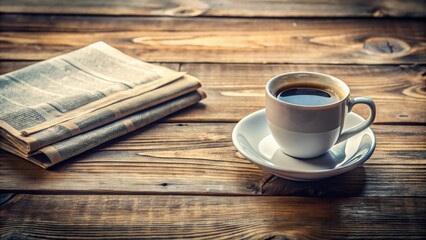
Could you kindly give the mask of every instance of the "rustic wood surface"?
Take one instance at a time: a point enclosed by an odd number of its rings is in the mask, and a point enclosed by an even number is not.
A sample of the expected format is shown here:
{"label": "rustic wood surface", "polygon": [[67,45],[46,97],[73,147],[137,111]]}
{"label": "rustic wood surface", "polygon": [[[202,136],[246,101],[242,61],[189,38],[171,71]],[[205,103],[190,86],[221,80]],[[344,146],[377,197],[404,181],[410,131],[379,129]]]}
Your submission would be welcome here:
{"label": "rustic wood surface", "polygon": [[[242,238],[265,239],[364,239],[369,238],[392,239],[426,239],[426,46],[425,1],[374,0],[370,1],[352,0],[297,1],[175,0],[158,1],[150,0],[73,1],[59,0],[0,0],[0,75],[100,40],[104,41],[132,56],[192,74],[201,80],[209,96],[202,103],[46,170],[0,150],[0,239],[36,239],[148,238],[153,239],[190,237],[199,239]],[[267,80],[277,74],[291,71],[318,71],[342,78],[350,86],[353,96],[368,96],[374,99],[378,108],[376,122],[372,127],[377,139],[377,146],[374,154],[363,166],[342,175],[314,182],[296,182],[274,176],[258,168],[236,151],[231,140],[231,130],[242,117],[264,107],[263,87]],[[368,116],[367,109],[358,106],[353,110],[363,116]]]}
{"label": "rustic wood surface", "polygon": [[0,214],[3,218],[0,235],[6,238],[43,238],[47,239],[61,237],[88,239],[101,235],[107,238],[144,238],[153,239],[164,238],[229,239],[227,238],[242,239],[248,238],[263,239],[339,239],[343,236],[362,239],[378,237],[389,239],[399,239],[403,238],[420,239],[426,234],[424,223],[426,219],[425,204],[423,199],[416,198],[412,199],[396,197],[360,197],[325,199],[298,197],[256,197],[196,196],[146,195],[142,196],[126,195],[34,195],[22,194],[16,196],[1,207]]}
{"label": "rustic wood surface", "polygon": [[[368,1],[360,0],[342,0],[322,1],[312,0],[296,1],[292,0],[272,1],[244,0],[246,1],[230,0],[113,0],[106,1],[86,0],[75,0],[71,1],[63,0],[16,0],[12,1],[4,0],[0,0],[0,12],[9,13],[29,13],[70,14],[83,15],[88,14],[111,15],[163,16],[182,17],[208,16],[227,17],[384,17],[388,16],[399,17],[425,17],[426,14],[424,10],[426,6],[425,2],[421,0],[406,0],[402,1],[394,0],[372,0]],[[67,7],[63,7],[66,3]]]}
{"label": "rustic wood surface", "polygon": [[235,123],[177,123],[173,124],[158,124],[136,132],[104,145],[90,152],[62,163],[44,172],[37,166],[5,152],[0,152],[0,169],[2,176],[0,184],[6,192],[21,192],[30,191],[36,193],[50,192],[89,193],[157,193],[241,195],[263,194],[270,195],[348,196],[419,196],[426,197],[426,169],[423,164],[426,156],[426,129],[422,126],[399,126],[379,125],[372,127],[377,136],[377,149],[369,161],[362,167],[343,175],[315,182],[299,183],[279,178],[275,178],[252,164],[238,153],[233,146],[230,135]]}
{"label": "rustic wood surface", "polygon": [[173,62],[272,63],[375,64],[399,64],[426,63],[426,29],[422,20],[366,19],[339,19],[338,21],[330,19],[263,19],[183,18],[175,20],[174,18],[139,18],[93,17],[77,17],[74,21],[68,17],[27,16],[23,17],[5,15],[2,19],[2,30],[0,34],[0,58],[12,60],[42,60],[96,41],[104,41],[122,50],[126,53],[151,62]]}

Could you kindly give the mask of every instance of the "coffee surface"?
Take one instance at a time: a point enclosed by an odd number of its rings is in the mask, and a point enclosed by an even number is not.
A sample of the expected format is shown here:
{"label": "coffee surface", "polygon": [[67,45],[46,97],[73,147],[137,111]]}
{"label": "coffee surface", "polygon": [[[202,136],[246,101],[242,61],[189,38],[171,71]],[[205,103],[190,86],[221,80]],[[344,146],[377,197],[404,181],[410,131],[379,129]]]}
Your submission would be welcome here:
{"label": "coffee surface", "polygon": [[331,104],[340,101],[339,95],[329,89],[316,87],[306,86],[295,86],[291,87],[284,88],[277,92],[276,97],[281,101],[293,104],[307,106],[319,106]]}

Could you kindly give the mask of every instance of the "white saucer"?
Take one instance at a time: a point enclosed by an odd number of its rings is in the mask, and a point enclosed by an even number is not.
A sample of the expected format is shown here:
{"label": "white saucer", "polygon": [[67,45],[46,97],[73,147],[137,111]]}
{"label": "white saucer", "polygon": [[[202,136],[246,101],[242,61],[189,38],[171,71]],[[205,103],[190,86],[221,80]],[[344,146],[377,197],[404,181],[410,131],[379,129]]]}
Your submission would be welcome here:
{"label": "white saucer", "polygon": [[[375,136],[370,127],[353,137],[332,147],[328,152],[318,157],[309,159],[298,159],[287,155],[282,152],[272,136],[267,125],[265,109],[262,109],[247,116],[240,121],[235,127],[232,134],[232,139],[235,146],[239,152],[249,160],[263,169],[275,175],[288,179],[300,181],[307,181],[316,180],[333,176],[347,172],[363,164],[373,154],[376,144]],[[360,116],[352,112],[348,114],[345,123],[345,129],[356,125],[365,120]]]}

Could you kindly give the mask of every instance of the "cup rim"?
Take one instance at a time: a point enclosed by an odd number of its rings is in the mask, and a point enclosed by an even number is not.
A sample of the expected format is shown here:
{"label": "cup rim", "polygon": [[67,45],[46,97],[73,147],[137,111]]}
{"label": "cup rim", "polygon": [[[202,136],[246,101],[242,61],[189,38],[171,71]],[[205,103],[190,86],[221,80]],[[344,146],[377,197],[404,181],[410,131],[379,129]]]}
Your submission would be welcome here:
{"label": "cup rim", "polygon": [[[340,79],[336,77],[326,74],[317,72],[301,71],[297,71],[293,72],[290,72],[279,74],[273,77],[269,80],[265,86],[265,91],[267,95],[275,101],[281,104],[285,104],[291,106],[301,108],[313,109],[317,109],[326,108],[338,105],[347,100],[350,95],[350,90],[346,83]],[[273,96],[270,90],[270,85],[275,81],[280,78],[284,76],[290,75],[294,75],[297,74],[308,74],[326,77],[340,83],[345,89],[346,94],[343,98],[338,101],[329,104],[313,106],[294,104],[295,103],[290,103],[278,100],[275,96]]]}

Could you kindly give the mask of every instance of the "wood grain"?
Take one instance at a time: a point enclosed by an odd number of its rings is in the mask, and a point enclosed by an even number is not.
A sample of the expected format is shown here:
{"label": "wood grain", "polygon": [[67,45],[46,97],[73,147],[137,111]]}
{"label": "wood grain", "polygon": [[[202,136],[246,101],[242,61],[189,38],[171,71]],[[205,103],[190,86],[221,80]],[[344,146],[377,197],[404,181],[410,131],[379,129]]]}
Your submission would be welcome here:
{"label": "wood grain", "polygon": [[[352,97],[361,96],[371,97],[377,103],[377,110],[376,123],[394,123],[405,122],[426,123],[426,117],[426,87],[426,69],[424,65],[375,66],[359,66],[349,65],[341,66],[319,65],[290,65],[228,64],[183,64],[180,70],[188,72],[199,78],[206,87],[208,98],[202,102],[206,105],[195,107],[176,117],[180,120],[187,121],[195,120],[204,121],[210,116],[210,121],[238,121],[248,114],[264,107],[264,87],[267,81],[274,76],[282,73],[296,71],[307,71],[320,72],[341,78],[349,85]],[[353,110],[367,118],[369,111],[367,107],[357,107]]]}
{"label": "wood grain", "polygon": [[371,1],[355,0],[344,1],[340,0],[318,1],[313,0],[303,1],[286,0],[278,1],[264,1],[248,0],[242,2],[237,0],[165,0],[161,1],[151,0],[114,0],[106,2],[101,2],[94,0],[81,0],[77,1],[55,0],[44,0],[40,1],[28,0],[14,0],[13,2],[5,0],[0,0],[0,12],[11,13],[73,14],[82,15],[88,14],[105,15],[123,15],[156,16],[190,17],[201,16],[230,17],[385,17],[389,16],[394,17],[426,17],[424,10],[426,6],[424,1],[418,0],[399,1],[395,0],[375,0]]}
{"label": "wood grain", "polygon": [[[2,17],[2,30],[0,34],[0,58],[11,60],[40,60],[55,56],[97,41],[105,41],[129,54],[151,62],[196,62],[245,63],[279,63],[374,64],[426,63],[426,32],[425,24],[419,20],[396,21],[387,19],[381,20],[364,20],[344,19],[340,20],[284,19],[222,19],[218,18],[182,19],[176,20],[169,18],[147,18],[77,17],[68,27],[69,17],[28,16],[24,17],[6,15]],[[46,21],[53,24],[46,25]]]}
{"label": "wood grain", "polygon": [[[396,28],[400,31],[404,31],[408,32],[409,29],[403,30],[403,28],[411,28],[414,26],[420,30],[423,24],[422,19],[391,19],[387,18],[379,19],[339,19],[327,18],[323,19],[301,18],[270,19],[258,18],[213,18],[203,17],[194,19],[182,18],[158,17],[107,16],[63,15],[5,14],[0,14],[0,26],[3,31],[36,32],[68,32],[83,33],[106,32],[135,31],[168,31],[172,33],[181,31],[186,32],[217,31],[230,32],[253,31],[257,32],[262,30],[275,31],[283,30],[292,32],[299,31],[302,33],[330,30],[343,32],[351,29],[339,29],[346,25],[351,28],[355,28],[364,32],[371,28],[386,28],[385,30]],[[72,45],[72,41],[68,44]],[[336,25],[338,28],[334,29]]]}
{"label": "wood grain", "polygon": [[[265,65],[251,64],[185,64],[181,65],[177,64],[166,63],[162,65],[178,70],[185,71],[199,78],[203,84],[208,94],[208,98],[201,104],[179,113],[164,121],[178,122],[182,121],[215,122],[221,121],[236,122],[248,114],[264,107],[264,84],[273,76],[284,72],[299,71],[310,71],[321,72],[341,78],[350,86],[353,96],[365,96],[373,98],[378,108],[376,123],[426,123],[426,112],[422,110],[426,108],[426,69],[425,65],[389,65],[385,66],[347,65],[303,65],[269,64]],[[12,71],[34,63],[33,61],[0,61],[0,74]],[[356,107],[354,111],[365,117],[368,117],[368,107]]]}
{"label": "wood grain", "polygon": [[240,155],[233,146],[230,136],[235,123],[180,123],[178,124],[158,124],[134,133],[58,165],[46,171],[26,161],[3,152],[0,155],[0,190],[4,192],[17,191],[31,192],[96,193],[148,193],[181,194],[248,195],[256,194],[275,195],[322,196],[426,196],[426,168],[424,168],[424,160],[426,156],[426,128],[422,126],[374,126],[373,130],[377,135],[377,148],[371,159],[362,167],[343,175],[315,182],[295,182],[273,177],[257,167]]}
{"label": "wood grain", "polygon": [[423,199],[414,198],[383,197],[326,199],[291,197],[222,197],[200,196],[182,196],[86,195],[18,195],[0,207],[0,214],[2,221],[0,228],[0,237],[4,239],[36,238],[75,239],[109,238],[166,239],[174,238],[221,239],[356,239],[374,238],[397,239],[403,238],[422,239],[426,233],[424,226],[426,219],[426,207]]}
{"label": "wood grain", "polygon": [[[106,1],[84,0],[18,0],[14,1],[0,0],[0,74],[5,73],[86,45],[101,40],[145,61],[160,63],[176,70],[186,71],[200,78],[209,96],[204,102],[145,128],[108,143],[46,171],[13,155],[0,151],[0,239],[91,239],[95,238],[156,239],[186,238],[207,239],[367,239],[424,239],[426,216],[426,111],[426,46],[425,1],[369,0],[240,1],[234,0],[114,0]],[[248,114],[263,107],[263,86],[272,76],[288,71],[318,71],[339,77],[349,84],[353,96],[369,96],[376,101],[378,108],[376,123],[372,128],[377,138],[377,150],[363,166],[343,175],[314,182],[293,182],[264,172],[239,154],[231,142],[231,132],[237,121]],[[354,111],[366,117],[366,109],[357,107]]]}

